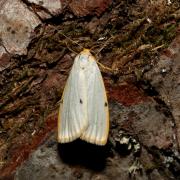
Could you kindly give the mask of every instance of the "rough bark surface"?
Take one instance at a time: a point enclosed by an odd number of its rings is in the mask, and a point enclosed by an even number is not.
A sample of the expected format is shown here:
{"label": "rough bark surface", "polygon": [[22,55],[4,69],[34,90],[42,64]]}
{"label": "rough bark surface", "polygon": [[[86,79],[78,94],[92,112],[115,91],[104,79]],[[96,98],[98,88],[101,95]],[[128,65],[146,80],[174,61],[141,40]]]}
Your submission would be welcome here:
{"label": "rough bark surface", "polygon": [[[32,180],[41,179],[121,179],[125,180],[132,179],[144,180],[149,179],[167,180],[172,179],[180,179],[180,57],[180,4],[178,0],[170,1],[162,0],[150,1],[146,0],[134,1],[119,0],[113,1],[95,0],[91,1],[71,0],[40,0],[1,0],[0,5],[0,116],[0,179]],[[112,71],[100,66],[108,95],[110,111],[110,132],[107,145],[103,147],[96,146],[79,140],[66,144],[58,144],[56,139],[57,133],[57,114],[61,95],[75,56],[81,51],[83,47],[92,49],[92,53],[96,54],[96,58],[104,65],[110,67]]]}

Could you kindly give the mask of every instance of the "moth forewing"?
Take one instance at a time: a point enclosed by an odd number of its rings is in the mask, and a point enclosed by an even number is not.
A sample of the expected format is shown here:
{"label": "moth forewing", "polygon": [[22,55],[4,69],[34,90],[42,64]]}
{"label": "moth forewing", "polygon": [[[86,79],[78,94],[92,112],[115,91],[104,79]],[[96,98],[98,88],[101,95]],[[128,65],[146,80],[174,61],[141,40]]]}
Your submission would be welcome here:
{"label": "moth forewing", "polygon": [[[84,84],[85,79],[81,69],[80,70],[79,64],[78,57],[76,57],[72,68],[66,84],[63,93],[62,98],[62,102],[60,105],[60,107],[58,119],[58,140],[61,144],[62,143],[70,142],[80,137],[81,133],[86,129],[88,125],[87,116],[87,104],[85,101],[87,101],[86,98],[86,90],[84,85],[80,85],[83,83]],[[84,102],[85,103],[80,103],[80,99],[84,99]]]}
{"label": "moth forewing", "polygon": [[107,100],[106,93],[101,73],[94,58],[92,59],[91,57],[91,60],[93,60],[92,64],[93,65],[89,67],[89,71],[86,74],[87,87],[88,95],[88,117],[89,125],[86,131],[84,131],[81,137],[81,139],[85,140],[88,142],[90,142],[98,145],[102,145],[106,144],[108,136],[109,128],[109,113]]}

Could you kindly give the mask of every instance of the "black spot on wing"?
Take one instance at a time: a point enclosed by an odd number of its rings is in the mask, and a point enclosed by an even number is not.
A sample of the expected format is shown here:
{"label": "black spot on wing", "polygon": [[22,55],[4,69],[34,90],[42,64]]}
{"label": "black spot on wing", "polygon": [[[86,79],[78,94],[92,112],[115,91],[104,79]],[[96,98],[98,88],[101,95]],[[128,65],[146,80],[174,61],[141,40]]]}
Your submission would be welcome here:
{"label": "black spot on wing", "polygon": [[80,104],[83,104],[83,102],[81,98],[80,100]]}
{"label": "black spot on wing", "polygon": [[106,108],[108,104],[107,103],[106,101],[104,105]]}

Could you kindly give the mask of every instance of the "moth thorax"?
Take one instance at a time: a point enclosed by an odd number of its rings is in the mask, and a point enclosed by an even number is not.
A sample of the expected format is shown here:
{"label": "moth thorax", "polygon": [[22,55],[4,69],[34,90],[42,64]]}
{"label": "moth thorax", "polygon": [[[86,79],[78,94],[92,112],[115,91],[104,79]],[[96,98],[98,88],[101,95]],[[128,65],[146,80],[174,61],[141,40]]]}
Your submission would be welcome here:
{"label": "moth thorax", "polygon": [[89,56],[87,55],[80,55],[79,59],[80,67],[82,68],[86,68],[88,66],[89,62]]}

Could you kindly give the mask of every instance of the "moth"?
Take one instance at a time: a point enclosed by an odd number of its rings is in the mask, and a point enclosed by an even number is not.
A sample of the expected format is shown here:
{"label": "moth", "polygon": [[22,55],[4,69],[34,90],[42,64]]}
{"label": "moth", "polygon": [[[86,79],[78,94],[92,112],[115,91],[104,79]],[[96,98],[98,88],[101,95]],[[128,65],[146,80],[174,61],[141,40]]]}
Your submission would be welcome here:
{"label": "moth", "polygon": [[85,49],[78,54],[75,58],[70,74],[66,83],[60,103],[60,107],[58,117],[58,143],[67,143],[75,140],[78,138],[97,145],[105,145],[107,141],[108,137],[109,129],[109,114],[108,103],[104,84],[101,73],[97,64],[95,57],[91,54],[89,49]]}

